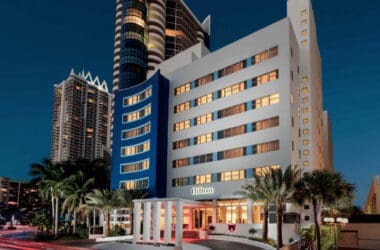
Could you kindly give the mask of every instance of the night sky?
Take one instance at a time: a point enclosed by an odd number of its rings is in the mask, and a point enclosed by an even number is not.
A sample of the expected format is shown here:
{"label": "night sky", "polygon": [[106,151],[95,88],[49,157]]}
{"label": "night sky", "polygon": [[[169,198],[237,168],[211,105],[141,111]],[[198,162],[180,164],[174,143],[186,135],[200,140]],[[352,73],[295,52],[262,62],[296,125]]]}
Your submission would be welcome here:
{"label": "night sky", "polygon": [[[112,81],[115,0],[0,0],[0,175],[20,180],[28,180],[29,165],[33,162],[39,162],[50,155],[50,143],[53,96],[53,85],[67,78],[72,67],[78,72],[84,69],[105,80],[111,85]],[[343,1],[313,0],[323,67],[324,109],[328,110],[332,119],[335,169],[343,174],[347,180],[355,184],[357,188],[355,204],[363,206],[365,201],[372,176],[380,174],[380,158],[378,125],[380,121],[380,76],[376,72],[380,69],[379,56],[380,21],[380,1],[366,0],[359,1],[349,0]],[[286,13],[286,0],[248,0],[235,2],[224,0],[187,0],[186,2],[198,18],[202,20],[210,13],[212,17],[211,48],[215,50],[285,17]]]}

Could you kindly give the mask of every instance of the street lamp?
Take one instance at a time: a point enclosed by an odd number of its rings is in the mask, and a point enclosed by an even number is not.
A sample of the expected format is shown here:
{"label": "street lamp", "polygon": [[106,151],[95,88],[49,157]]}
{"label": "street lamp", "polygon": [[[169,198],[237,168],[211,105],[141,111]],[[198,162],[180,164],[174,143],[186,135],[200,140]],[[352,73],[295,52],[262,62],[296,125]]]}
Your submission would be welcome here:
{"label": "street lamp", "polygon": [[334,227],[334,249],[336,250],[337,248],[337,237],[336,226],[339,225],[343,225],[348,223],[348,219],[347,218],[337,217],[336,219],[331,217],[325,217],[323,220],[325,223],[330,225]]}

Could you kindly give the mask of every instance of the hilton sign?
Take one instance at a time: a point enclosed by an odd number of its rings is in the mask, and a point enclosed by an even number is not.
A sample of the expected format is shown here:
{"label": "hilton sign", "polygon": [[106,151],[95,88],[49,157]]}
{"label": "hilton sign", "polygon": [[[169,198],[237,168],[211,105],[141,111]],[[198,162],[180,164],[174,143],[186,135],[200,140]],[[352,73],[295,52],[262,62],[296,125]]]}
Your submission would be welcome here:
{"label": "hilton sign", "polygon": [[206,195],[213,194],[214,194],[214,187],[206,187],[198,186],[196,187],[192,187],[191,192],[192,196]]}

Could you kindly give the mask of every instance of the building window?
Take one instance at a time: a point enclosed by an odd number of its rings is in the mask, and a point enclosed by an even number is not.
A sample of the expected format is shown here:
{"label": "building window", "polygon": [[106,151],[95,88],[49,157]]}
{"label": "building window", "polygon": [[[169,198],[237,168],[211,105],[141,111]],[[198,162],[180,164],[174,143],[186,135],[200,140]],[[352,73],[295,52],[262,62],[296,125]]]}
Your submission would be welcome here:
{"label": "building window", "polygon": [[141,179],[133,180],[121,182],[120,188],[123,189],[129,190],[140,189],[145,189],[149,187],[149,178],[145,178]]}
{"label": "building window", "polygon": [[307,40],[302,40],[301,43],[302,47],[303,46],[307,45]]}
{"label": "building window", "polygon": [[211,179],[212,175],[210,174],[205,174],[207,175],[203,175],[195,176],[195,184],[202,184],[211,183],[212,181],[212,177]]}
{"label": "building window", "polygon": [[123,99],[123,106],[130,106],[138,103],[148,98],[152,95],[152,91],[151,87],[150,87],[146,89],[133,96],[128,97],[124,98]]}
{"label": "building window", "polygon": [[244,102],[243,104],[239,104],[222,110],[218,111],[218,119],[219,119],[230,116],[238,114],[246,111],[246,105]]}
{"label": "building window", "polygon": [[212,93],[210,93],[208,94],[203,96],[196,99],[195,102],[195,106],[199,106],[213,101]]}
{"label": "building window", "polygon": [[174,131],[178,131],[186,129],[190,127],[190,120],[184,120],[186,121],[179,122],[174,124],[174,128],[173,129]]}
{"label": "building window", "polygon": [[203,143],[211,142],[213,138],[212,137],[212,133],[208,133],[206,134],[205,134],[198,136],[194,138],[194,145],[205,144]]}
{"label": "building window", "polygon": [[184,158],[182,159],[174,160],[173,163],[173,168],[177,168],[184,167],[190,165],[190,163],[189,158]]}
{"label": "building window", "polygon": [[310,111],[309,110],[306,106],[306,108],[303,108],[303,113],[306,114]]}
{"label": "building window", "polygon": [[252,61],[255,63],[253,64],[257,64],[270,58],[278,55],[278,46],[277,46],[262,52],[256,55],[252,58]]}
{"label": "building window", "polygon": [[185,83],[187,84],[184,84],[176,88],[175,89],[175,96],[180,95],[189,91],[190,91],[191,84],[189,83]]}
{"label": "building window", "polygon": [[306,156],[310,154],[310,151],[308,150],[304,150],[303,152],[303,156],[304,155]]}
{"label": "building window", "polygon": [[207,154],[195,156],[193,158],[193,164],[200,164],[210,162],[214,161],[213,160],[213,154],[211,153],[209,154]]}
{"label": "building window", "polygon": [[278,93],[268,96],[264,96],[266,97],[259,98],[253,101],[253,107],[256,109],[264,107],[270,105],[274,104],[279,103],[279,95]]}
{"label": "building window", "polygon": [[196,80],[195,82],[195,86],[198,87],[204,85],[205,85],[210,82],[214,80],[213,77],[213,73],[210,74]]}
{"label": "building window", "polygon": [[303,95],[307,95],[308,93],[308,87],[304,87],[303,89],[302,87],[302,93]]}
{"label": "building window", "polygon": [[308,77],[307,76],[303,76],[302,79],[303,84],[304,83],[308,82]]}
{"label": "building window", "polygon": [[235,171],[230,171],[219,173],[220,179],[221,182],[230,181],[242,180],[246,178],[246,171],[244,170],[233,170]]}
{"label": "building window", "polygon": [[309,166],[309,161],[304,161],[303,164],[304,167]]}
{"label": "building window", "polygon": [[255,168],[254,169],[255,176],[261,177],[265,177],[264,176],[269,174],[271,171],[272,170],[276,170],[280,169],[280,165],[270,165],[272,166],[268,166]]}
{"label": "building window", "polygon": [[268,73],[264,74],[252,79],[253,85],[253,86],[262,85],[267,83],[278,79],[279,77],[279,71],[277,70],[275,70]]}
{"label": "building window", "polygon": [[302,97],[302,102],[305,103],[309,102],[309,98],[308,97],[304,97],[303,99]]}
{"label": "building window", "polygon": [[181,140],[179,141],[173,142],[173,149],[179,149],[187,147],[190,145],[190,139],[183,139],[185,140]]}
{"label": "building window", "polygon": [[139,127],[134,129],[126,130],[122,131],[122,140],[129,139],[140,136],[146,134],[150,132],[151,127],[150,122]]}
{"label": "building window", "polygon": [[303,134],[306,135],[309,133],[309,129],[303,129]]}
{"label": "building window", "polygon": [[145,159],[145,160],[137,162],[132,163],[124,164],[121,165],[121,173],[128,173],[140,171],[144,170],[149,169],[150,162],[149,159]]}
{"label": "building window", "polygon": [[235,94],[236,94],[246,89],[246,87],[245,82],[241,82],[225,88],[219,91],[218,90],[218,94],[219,98],[221,98]]}
{"label": "building window", "polygon": [[212,117],[212,113],[210,113],[194,118],[194,123],[195,125],[199,125],[211,122],[213,120]]}
{"label": "building window", "polygon": [[305,9],[301,11],[300,14],[302,17],[306,16],[307,12],[307,10]]}
{"label": "building window", "polygon": [[303,140],[303,145],[309,145],[309,141],[310,140],[307,139]]}
{"label": "building window", "polygon": [[188,177],[183,177],[181,178],[177,178],[172,180],[172,186],[175,187],[185,186],[190,185],[190,178]]}
{"label": "building window", "polygon": [[126,114],[123,115],[123,123],[126,123],[138,120],[143,118],[151,114],[151,106],[150,104],[137,111]]}
{"label": "building window", "polygon": [[308,124],[309,123],[309,119],[308,118],[304,118],[303,120],[303,124]]}
{"label": "building window", "polygon": [[279,141],[273,141],[271,142],[259,144],[253,146],[252,149],[253,154],[266,153],[266,152],[275,151],[279,150]]}
{"label": "building window", "polygon": [[305,19],[304,18],[301,22],[301,26],[306,26],[307,24],[307,20]]}
{"label": "building window", "polygon": [[123,147],[121,150],[121,156],[124,157],[139,154],[150,150],[150,141],[146,141],[146,142],[139,144],[126,147]]}
{"label": "building window", "polygon": [[187,102],[180,104],[176,105],[174,108],[174,113],[179,113],[186,110],[190,109],[190,101],[187,101]]}
{"label": "building window", "polygon": [[242,61],[237,63],[229,66],[225,68],[218,71],[218,78],[226,76],[239,71],[245,68],[246,66],[246,61],[244,60]]}
{"label": "building window", "polygon": [[302,36],[306,36],[307,34],[307,30],[305,29],[306,30],[302,30],[301,33]]}

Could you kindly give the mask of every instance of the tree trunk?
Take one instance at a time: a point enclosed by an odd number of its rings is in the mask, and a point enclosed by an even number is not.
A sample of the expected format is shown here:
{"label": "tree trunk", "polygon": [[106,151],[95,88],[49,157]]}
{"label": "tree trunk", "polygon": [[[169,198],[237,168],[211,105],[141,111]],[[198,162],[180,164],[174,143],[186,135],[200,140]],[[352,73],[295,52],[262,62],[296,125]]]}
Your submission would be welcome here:
{"label": "tree trunk", "polygon": [[104,220],[103,233],[106,236],[104,237],[109,237],[110,235],[110,213],[108,212],[104,212]]}
{"label": "tree trunk", "polygon": [[133,207],[130,212],[130,224],[131,228],[130,231],[131,233],[129,234],[133,235],[134,231],[133,233],[134,220]]}
{"label": "tree trunk", "polygon": [[313,210],[314,216],[315,229],[316,233],[317,246],[317,250],[321,250],[321,237],[320,228],[318,220],[317,205],[317,201],[316,199],[312,199]]}
{"label": "tree trunk", "polygon": [[58,208],[59,198],[55,198],[56,201],[55,206],[56,206],[55,209],[55,230],[54,232],[56,238],[58,234]]}
{"label": "tree trunk", "polygon": [[283,246],[282,235],[282,219],[283,213],[282,204],[278,204],[276,207],[276,211],[277,227],[277,249],[279,249]]}
{"label": "tree trunk", "polygon": [[73,234],[77,233],[76,232],[76,211],[74,208],[73,221]]}
{"label": "tree trunk", "polygon": [[264,209],[263,224],[262,239],[265,241],[269,240],[268,239],[268,216],[269,218],[268,206],[265,206]]}
{"label": "tree trunk", "polygon": [[52,232],[54,235],[55,231],[55,201],[54,203],[55,199],[52,195],[51,199],[52,209]]}

